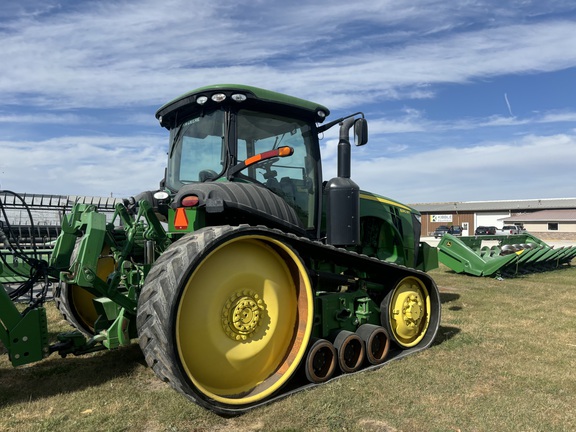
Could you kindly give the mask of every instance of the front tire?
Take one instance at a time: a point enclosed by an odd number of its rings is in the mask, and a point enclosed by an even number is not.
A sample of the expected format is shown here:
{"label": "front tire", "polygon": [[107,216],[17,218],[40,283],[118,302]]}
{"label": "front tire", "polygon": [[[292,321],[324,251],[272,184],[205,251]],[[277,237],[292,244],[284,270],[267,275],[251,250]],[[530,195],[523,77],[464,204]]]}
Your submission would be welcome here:
{"label": "front tire", "polygon": [[148,276],[139,298],[137,321],[141,347],[148,363],[159,377],[200,405],[222,414],[235,414],[264,401],[276,393],[292,376],[301,362],[306,351],[312,329],[313,303],[311,284],[303,263],[293,250],[281,241],[248,227],[224,227],[204,228],[177,241],[158,259]]}

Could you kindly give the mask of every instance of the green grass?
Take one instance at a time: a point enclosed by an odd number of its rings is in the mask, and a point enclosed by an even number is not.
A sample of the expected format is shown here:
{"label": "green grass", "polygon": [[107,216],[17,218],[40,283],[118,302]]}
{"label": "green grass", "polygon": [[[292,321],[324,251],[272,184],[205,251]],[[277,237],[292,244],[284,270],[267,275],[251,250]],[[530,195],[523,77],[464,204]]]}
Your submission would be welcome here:
{"label": "green grass", "polygon": [[[37,364],[13,369],[5,355],[0,355],[0,431],[212,431],[549,431],[576,431],[576,267],[513,279],[499,280],[458,275],[443,267],[430,273],[440,288],[442,299],[442,323],[436,343],[428,350],[389,364],[378,370],[344,377],[232,419],[222,418],[198,407],[157,379],[147,367],[137,346],[80,357],[59,358],[55,355]],[[51,329],[55,332],[69,329],[50,304],[48,310]]]}

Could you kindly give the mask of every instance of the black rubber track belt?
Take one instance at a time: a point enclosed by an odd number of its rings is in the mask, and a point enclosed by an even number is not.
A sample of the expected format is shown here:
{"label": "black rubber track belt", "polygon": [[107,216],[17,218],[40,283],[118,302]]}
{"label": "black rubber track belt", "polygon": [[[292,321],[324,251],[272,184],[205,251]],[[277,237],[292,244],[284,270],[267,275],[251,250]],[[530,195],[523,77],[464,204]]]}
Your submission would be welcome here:
{"label": "black rubber track belt", "polygon": [[[240,407],[224,404],[190,393],[182,384],[189,381],[178,362],[173,360],[176,349],[173,335],[169,334],[168,325],[161,325],[159,320],[174,319],[175,297],[167,298],[161,284],[176,284],[175,275],[166,271],[165,261],[177,259],[181,253],[196,254],[205,254],[204,245],[209,244],[211,249],[236,237],[256,235],[278,240],[290,246],[305,262],[307,257],[319,259],[378,276],[376,282],[393,287],[394,283],[407,276],[414,276],[424,283],[430,296],[431,304],[431,316],[427,333],[419,344],[407,349],[400,349],[393,344],[384,363],[376,365],[369,365],[358,371],[351,374],[338,374],[327,382],[337,379],[344,376],[381,368],[388,363],[426,349],[434,342],[440,323],[441,306],[438,288],[432,278],[424,272],[339,248],[262,226],[240,225],[242,226],[221,226],[204,228],[188,235],[176,242],[161,255],[147,277],[151,281],[149,287],[145,285],[140,296],[137,311],[137,327],[139,331],[139,343],[143,351],[147,362],[157,375],[161,379],[199,405],[223,416],[236,416],[258,407],[272,403],[302,390],[309,389],[321,384],[310,383],[298,372],[274,395],[265,400]],[[167,346],[173,350],[172,356],[162,348]],[[179,270],[178,263],[170,263],[171,267],[175,266],[174,272]]]}

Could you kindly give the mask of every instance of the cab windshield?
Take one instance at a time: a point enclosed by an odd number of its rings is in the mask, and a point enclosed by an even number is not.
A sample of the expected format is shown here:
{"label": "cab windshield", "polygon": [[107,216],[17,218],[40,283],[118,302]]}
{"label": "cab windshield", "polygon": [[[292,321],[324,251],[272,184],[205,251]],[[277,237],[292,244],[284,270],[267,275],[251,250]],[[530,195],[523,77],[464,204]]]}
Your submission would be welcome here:
{"label": "cab windshield", "polygon": [[188,120],[175,129],[171,130],[171,146],[168,165],[167,186],[177,191],[184,184],[195,182],[201,182],[217,178],[225,170],[227,153],[226,151],[224,129],[224,111],[218,110],[203,116],[195,117]]}
{"label": "cab windshield", "polygon": [[292,147],[293,155],[282,158],[272,158],[248,167],[239,173],[239,178],[244,178],[261,183],[281,197],[294,208],[305,226],[309,228],[314,227],[314,214],[316,191],[316,164],[311,152],[312,146],[310,125],[303,121],[276,115],[245,110],[241,110],[238,114],[237,125],[237,157],[239,162],[252,156],[285,146]]}
{"label": "cab windshield", "polygon": [[[311,126],[304,121],[273,114],[246,110],[234,112],[216,111],[189,119],[171,131],[172,144],[169,157],[166,186],[177,191],[183,184],[211,181],[227,178],[227,170],[252,156],[287,146],[293,149],[292,155],[287,157],[266,159],[250,166],[228,177],[229,181],[242,181],[260,184],[284,199],[295,210],[305,227],[313,229],[317,192],[317,168]],[[232,130],[228,125],[237,125]]]}

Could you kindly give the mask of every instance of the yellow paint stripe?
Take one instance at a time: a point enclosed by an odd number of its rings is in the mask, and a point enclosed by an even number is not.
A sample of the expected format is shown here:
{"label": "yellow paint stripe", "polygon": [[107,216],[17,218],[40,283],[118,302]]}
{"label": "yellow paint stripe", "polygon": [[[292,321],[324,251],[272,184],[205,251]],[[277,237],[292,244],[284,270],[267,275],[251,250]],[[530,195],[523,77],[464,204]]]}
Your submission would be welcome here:
{"label": "yellow paint stripe", "polygon": [[366,199],[375,201],[401,208],[411,212],[412,210],[411,208],[396,202],[391,201],[387,199],[370,195],[360,194],[360,198],[362,199]]}

